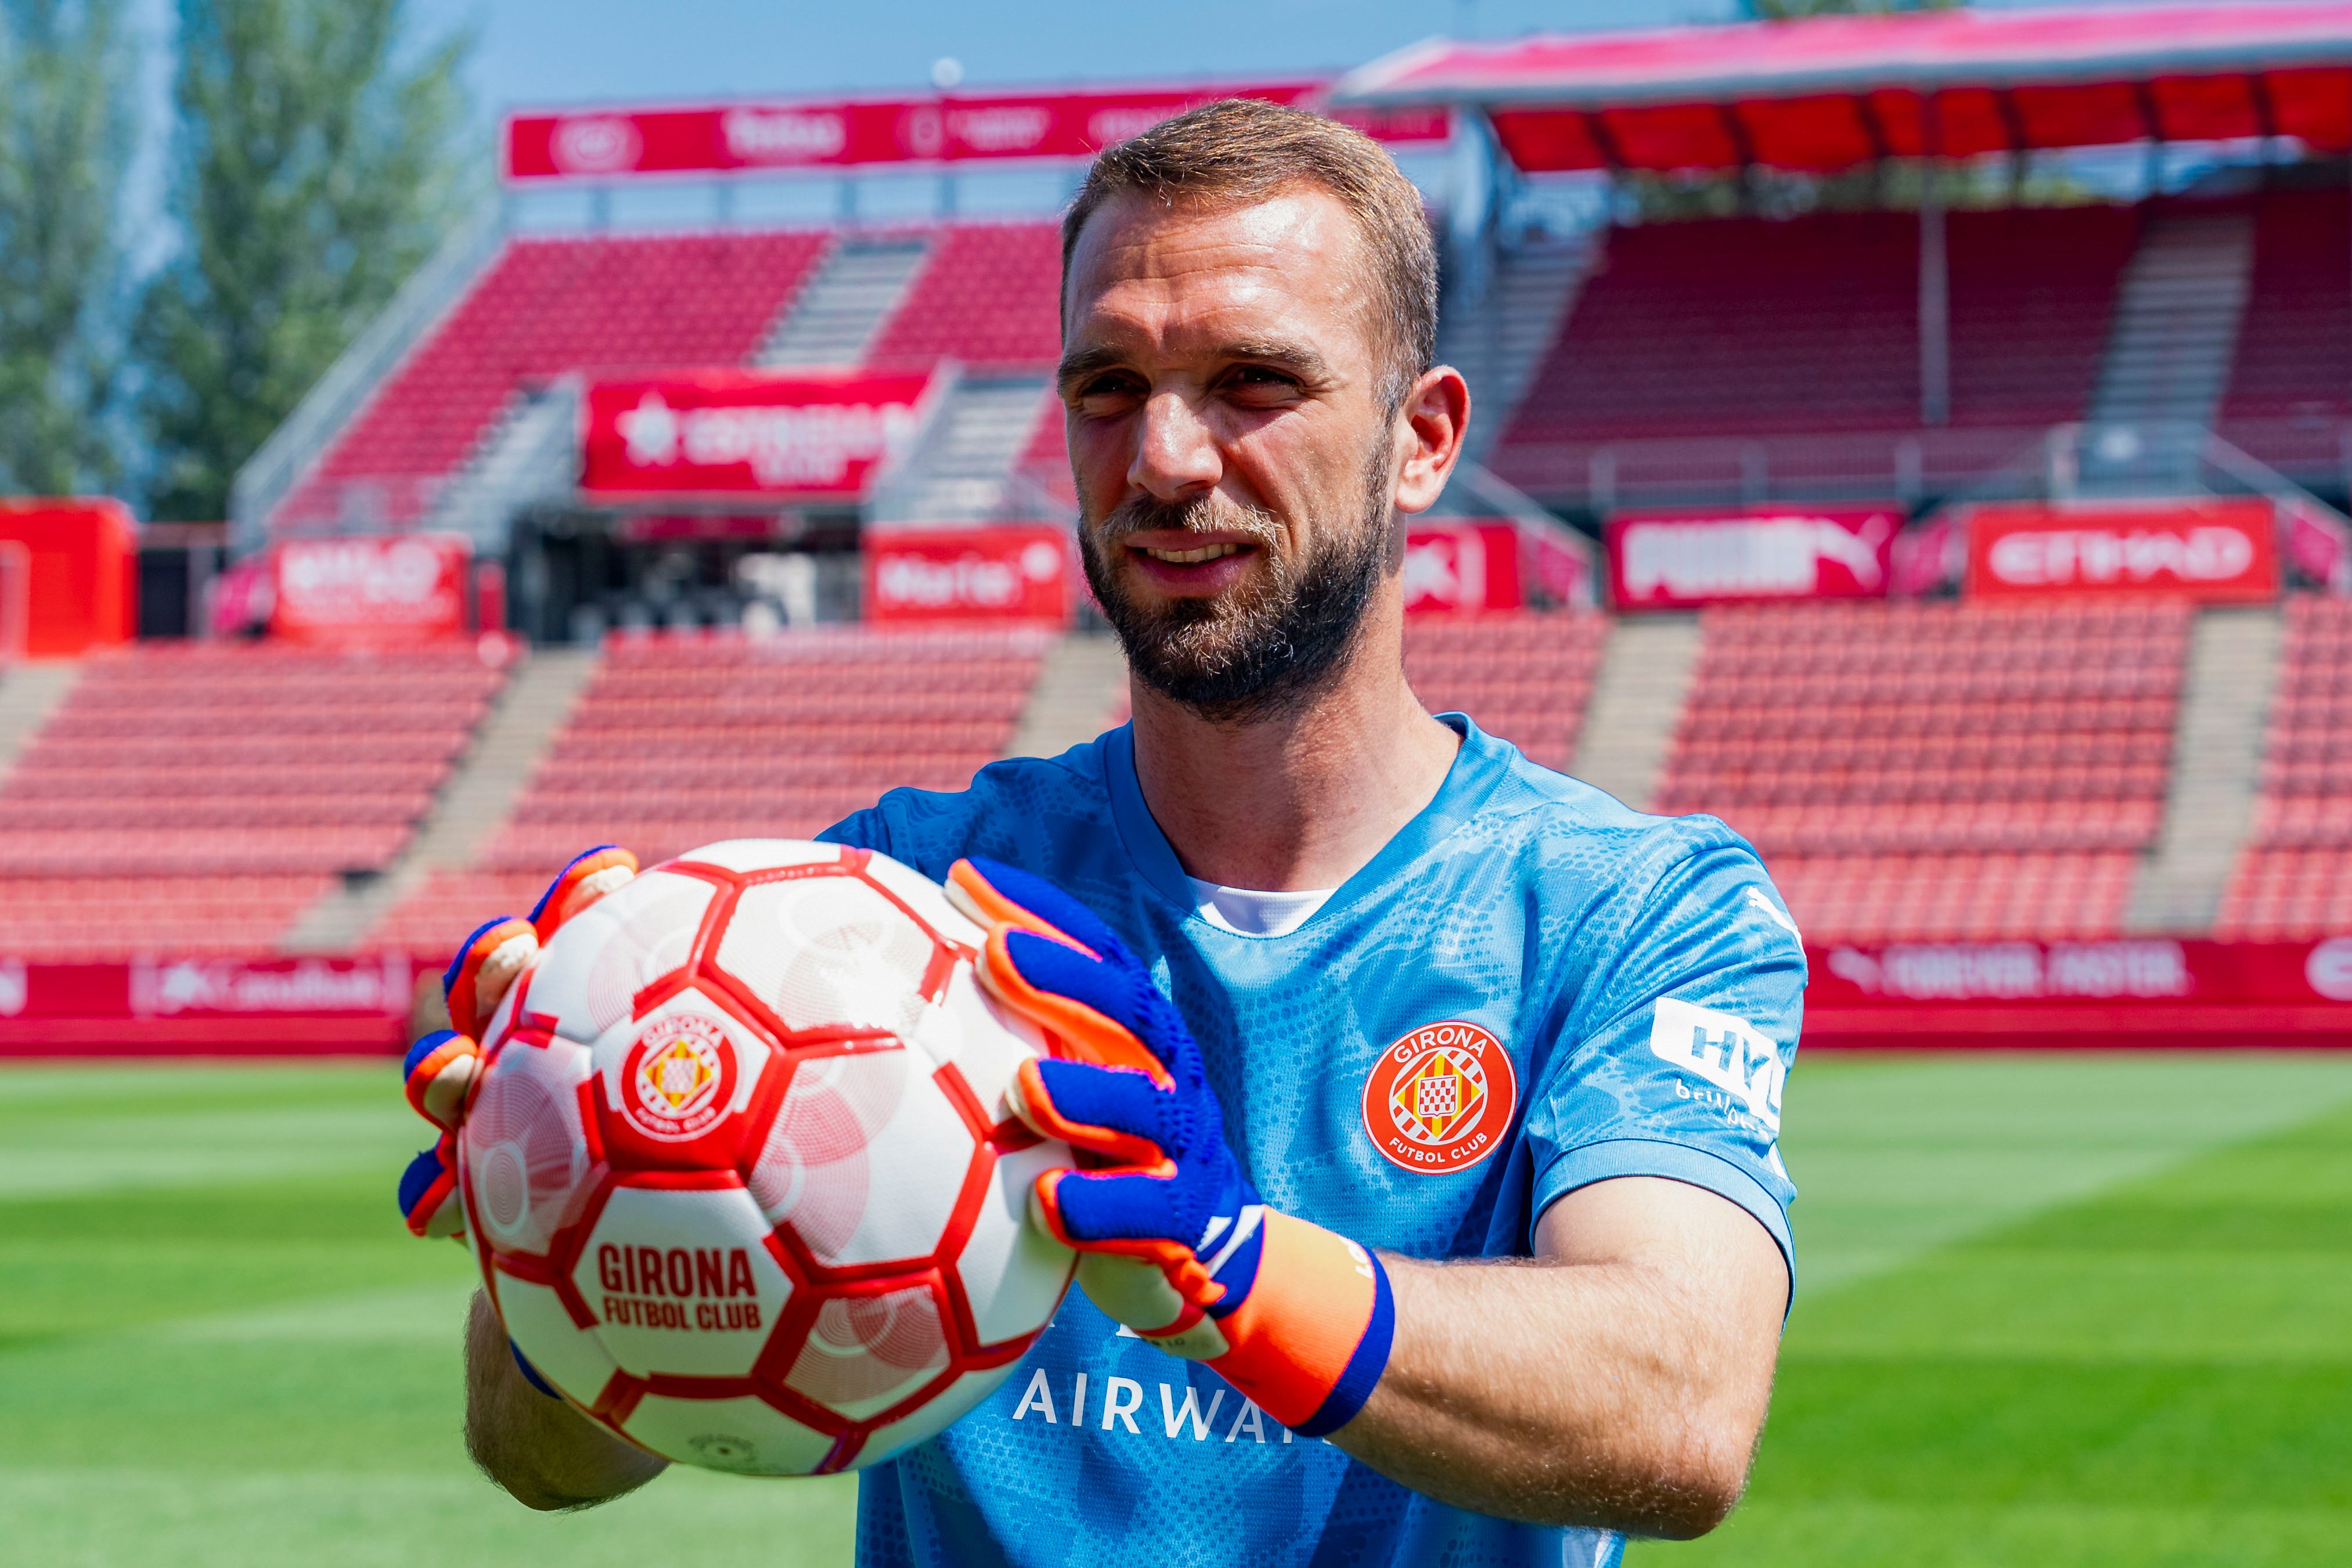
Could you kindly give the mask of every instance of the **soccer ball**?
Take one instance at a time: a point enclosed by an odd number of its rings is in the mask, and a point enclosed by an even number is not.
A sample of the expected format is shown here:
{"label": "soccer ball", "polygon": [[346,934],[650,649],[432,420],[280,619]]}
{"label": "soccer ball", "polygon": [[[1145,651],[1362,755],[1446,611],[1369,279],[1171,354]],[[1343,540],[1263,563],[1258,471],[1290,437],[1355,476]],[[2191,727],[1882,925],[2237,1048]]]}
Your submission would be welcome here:
{"label": "soccer ball", "polygon": [[485,1059],[458,1140],[458,1183],[470,1245],[506,1330],[533,1368],[571,1403],[635,1444],[687,1465],[762,1476],[862,1469],[939,1432],[997,1386],[1051,1319],[1073,1275],[1075,1256],[1026,1221],[1028,1193],[1041,1173],[1076,1163],[1066,1145],[1042,1140],[1009,1114],[1004,1093],[1021,1061],[1044,1050],[1040,1035],[984,995],[972,964],[983,936],[926,877],[881,854],[808,841],[736,841],[707,846],[646,872],[564,925],[499,1007],[481,1041]]}

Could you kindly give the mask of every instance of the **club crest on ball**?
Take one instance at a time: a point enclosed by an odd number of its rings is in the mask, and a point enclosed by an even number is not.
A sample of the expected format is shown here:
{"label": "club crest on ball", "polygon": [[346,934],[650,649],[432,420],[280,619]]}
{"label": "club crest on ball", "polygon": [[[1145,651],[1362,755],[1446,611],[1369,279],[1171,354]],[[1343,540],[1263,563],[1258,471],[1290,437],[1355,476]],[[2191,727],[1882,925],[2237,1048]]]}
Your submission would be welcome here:
{"label": "club crest on ball", "polygon": [[723,1116],[731,1100],[736,1069],[734,1050],[720,1024],[694,1013],[673,1013],[653,1020],[632,1047],[625,1065],[622,1109],[630,1124],[646,1136],[665,1142],[685,1141],[702,1134]]}

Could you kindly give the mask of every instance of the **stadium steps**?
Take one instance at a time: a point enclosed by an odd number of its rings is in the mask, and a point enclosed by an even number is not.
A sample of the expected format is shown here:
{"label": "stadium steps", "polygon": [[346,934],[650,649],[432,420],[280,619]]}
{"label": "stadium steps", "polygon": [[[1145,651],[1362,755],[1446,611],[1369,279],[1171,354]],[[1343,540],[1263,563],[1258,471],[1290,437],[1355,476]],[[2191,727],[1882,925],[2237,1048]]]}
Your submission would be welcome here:
{"label": "stadium steps", "polygon": [[25,744],[45,726],[68,695],[82,668],[77,661],[44,661],[14,664],[0,669],[0,774],[5,774]]}
{"label": "stadium steps", "polygon": [[2260,774],[2263,735],[2277,677],[2284,623],[2276,609],[2205,610],[2194,625],[2162,825],[2154,852],[2141,863],[2125,918],[2128,931],[2202,935],[2212,926],[2231,867],[2252,825]]}
{"label": "stadium steps", "polygon": [[872,520],[886,523],[979,522],[1000,515],[1006,500],[1012,471],[1039,423],[1047,378],[1033,376],[965,378],[954,387],[923,442],[887,489],[873,499]]}
{"label": "stadium steps", "polygon": [[1048,653],[1008,747],[1008,756],[1052,758],[1095,737],[1112,725],[1127,687],[1127,669],[1116,638],[1108,632],[1079,632],[1063,637]]}
{"label": "stadium steps", "polygon": [[436,501],[425,526],[433,529],[460,533],[474,541],[478,553],[493,555],[503,549],[502,533],[514,513],[526,502],[571,488],[579,469],[578,399],[569,389],[554,388],[515,393]]}
{"label": "stadium steps", "polygon": [[752,361],[761,368],[847,367],[858,363],[878,330],[898,308],[931,248],[928,239],[917,238],[847,239],[837,245],[786,309]]}
{"label": "stadium steps", "polygon": [[2113,326],[2086,416],[2095,432],[2107,427],[2107,436],[2095,434],[2084,454],[2083,480],[2093,487],[2133,489],[2177,482],[2178,455],[2163,442],[2150,442],[2113,427],[2150,423],[2209,429],[2216,417],[2236,347],[2251,283],[2253,236],[2252,214],[2244,211],[2165,213],[2150,218],[2121,281]]}
{"label": "stadium steps", "polygon": [[512,677],[407,848],[383,875],[338,889],[311,906],[287,934],[283,945],[292,951],[338,951],[351,947],[401,900],[420,887],[433,871],[470,865],[488,846],[569,715],[598,662],[594,650],[552,648],[537,651]]}
{"label": "stadium steps", "polygon": [[1438,357],[1464,372],[1477,409],[1468,440],[1472,460],[1480,460],[1502,433],[1601,256],[1602,246],[1596,235],[1531,238],[1499,254],[1494,279],[1485,298],[1466,310],[1449,313],[1441,324]]}
{"label": "stadium steps", "polygon": [[1664,770],[1676,725],[1689,692],[1702,644],[1698,619],[1691,614],[1621,619],[1609,637],[1570,772],[1639,810],[1647,809]]}

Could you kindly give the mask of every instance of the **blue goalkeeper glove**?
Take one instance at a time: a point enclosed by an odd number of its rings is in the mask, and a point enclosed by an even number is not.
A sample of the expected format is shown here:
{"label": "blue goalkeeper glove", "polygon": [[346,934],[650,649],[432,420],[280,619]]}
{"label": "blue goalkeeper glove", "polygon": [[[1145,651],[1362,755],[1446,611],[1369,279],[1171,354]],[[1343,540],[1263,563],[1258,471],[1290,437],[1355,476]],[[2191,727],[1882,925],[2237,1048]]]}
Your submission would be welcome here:
{"label": "blue goalkeeper glove", "polygon": [[1092,913],[1043,880],[993,862],[962,860],[950,869],[950,896],[989,932],[979,971],[992,995],[1045,1032],[1055,1054],[1023,1063],[1013,1085],[1014,1111],[1037,1132],[1095,1155],[1094,1169],[1050,1171],[1033,1188],[1033,1219],[1081,1256],[1077,1281],[1099,1308],[1163,1350],[1207,1364],[1277,1420],[1309,1437],[1344,1427],[1368,1398],[1388,1362],[1394,1318],[1386,1270],[1369,1248],[1265,1206],[1229,1145],[1198,1047],[1176,1008],[1153,986],[1149,970]]}
{"label": "blue goalkeeper glove", "polygon": [[527,919],[504,915],[483,924],[467,937],[444,974],[444,993],[453,1028],[428,1033],[413,1043],[403,1062],[407,1102],[441,1133],[436,1144],[412,1159],[399,1181],[398,1204],[411,1231],[420,1237],[458,1237],[464,1234],[463,1207],[454,1202],[457,1136],[479,1063],[478,1036],[518,977],[527,969],[559,926],[634,877],[637,862],[630,852],[605,844],[574,858],[555,879]]}

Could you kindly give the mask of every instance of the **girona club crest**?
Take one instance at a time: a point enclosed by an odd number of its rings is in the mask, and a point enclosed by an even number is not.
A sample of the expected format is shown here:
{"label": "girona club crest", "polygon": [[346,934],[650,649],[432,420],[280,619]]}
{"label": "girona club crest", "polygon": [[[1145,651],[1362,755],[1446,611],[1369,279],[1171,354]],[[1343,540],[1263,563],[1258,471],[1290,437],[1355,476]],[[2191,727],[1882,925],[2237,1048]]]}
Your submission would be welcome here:
{"label": "girona club crest", "polygon": [[656,1019],[632,1047],[624,1070],[623,1112],[628,1122],[647,1137],[665,1142],[680,1142],[698,1136],[724,1116],[732,1099],[736,1069],[734,1049],[719,1024],[693,1013],[677,1013]]}
{"label": "girona club crest", "polygon": [[1493,1033],[1475,1023],[1451,1019],[1416,1029],[1387,1047],[1365,1083],[1362,1119],[1373,1144],[1389,1162],[1409,1170],[1435,1173],[1465,1170],[1485,1159],[1501,1145],[1517,1109],[1517,1079],[1507,1051]]}

